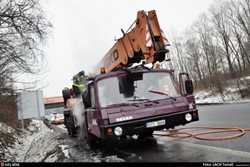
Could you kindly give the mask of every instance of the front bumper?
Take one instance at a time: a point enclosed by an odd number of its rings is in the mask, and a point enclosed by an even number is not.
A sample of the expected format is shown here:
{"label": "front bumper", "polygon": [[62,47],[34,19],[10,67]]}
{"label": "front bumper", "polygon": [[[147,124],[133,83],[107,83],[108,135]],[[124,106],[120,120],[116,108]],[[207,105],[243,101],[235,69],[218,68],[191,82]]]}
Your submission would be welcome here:
{"label": "front bumper", "polygon": [[[165,129],[174,128],[175,126],[184,125],[191,122],[197,121],[199,120],[198,111],[197,109],[192,109],[194,110],[190,110],[183,112],[174,113],[165,115],[157,116],[141,119],[129,121],[121,122],[105,126],[101,126],[100,128],[101,134],[101,138],[105,139],[108,138],[112,138],[117,137],[114,133],[114,128],[118,126],[122,128],[123,131],[122,136],[138,134],[145,133],[151,131]],[[154,127],[147,128],[145,123],[151,122],[158,121],[161,120],[165,120],[165,125],[162,125]],[[185,115],[189,113],[192,115],[192,120],[188,122],[185,118]],[[106,132],[111,128],[112,129],[112,133],[110,133]]]}

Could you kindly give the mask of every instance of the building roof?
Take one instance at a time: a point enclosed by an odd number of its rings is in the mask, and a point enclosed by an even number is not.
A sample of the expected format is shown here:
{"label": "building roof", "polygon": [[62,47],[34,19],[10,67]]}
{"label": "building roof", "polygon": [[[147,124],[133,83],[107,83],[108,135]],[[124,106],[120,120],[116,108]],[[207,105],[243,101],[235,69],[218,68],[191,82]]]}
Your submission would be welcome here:
{"label": "building roof", "polygon": [[44,104],[47,105],[45,104],[50,104],[63,103],[63,97],[62,96],[59,96],[55,97],[50,97],[44,98]]}

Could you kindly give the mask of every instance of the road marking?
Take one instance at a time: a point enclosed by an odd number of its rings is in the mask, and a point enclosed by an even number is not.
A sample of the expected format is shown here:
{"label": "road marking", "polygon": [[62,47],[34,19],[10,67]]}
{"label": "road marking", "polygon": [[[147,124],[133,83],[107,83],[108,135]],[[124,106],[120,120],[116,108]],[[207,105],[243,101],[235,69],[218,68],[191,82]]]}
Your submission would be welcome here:
{"label": "road marking", "polygon": [[186,146],[195,148],[207,150],[211,151],[215,151],[220,153],[233,155],[236,156],[246,157],[250,158],[250,152],[240,151],[224,148],[217,147],[204,145],[200,144],[197,144],[185,142],[181,142],[173,141],[173,142],[178,144],[182,144]]}

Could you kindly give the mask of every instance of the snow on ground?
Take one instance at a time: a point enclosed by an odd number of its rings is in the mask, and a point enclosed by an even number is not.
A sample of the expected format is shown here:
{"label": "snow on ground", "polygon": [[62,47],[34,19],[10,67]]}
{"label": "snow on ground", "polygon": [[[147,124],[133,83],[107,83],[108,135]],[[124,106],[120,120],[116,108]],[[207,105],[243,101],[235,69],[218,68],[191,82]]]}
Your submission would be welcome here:
{"label": "snow on ground", "polygon": [[250,98],[249,97],[241,98],[241,96],[239,92],[239,89],[235,87],[229,87],[228,89],[227,87],[223,93],[223,97],[218,93],[214,93],[211,91],[201,91],[194,93],[196,101],[197,104],[201,104],[218,103],[239,103],[250,102]]}
{"label": "snow on ground", "polygon": [[14,157],[16,162],[53,162],[58,161],[58,160],[63,154],[59,147],[58,148],[59,143],[55,138],[59,135],[54,131],[48,128],[44,125],[42,121],[38,120],[32,120],[31,124],[30,125],[27,130],[23,131],[21,135],[17,137],[17,142],[15,142],[15,144],[8,148],[9,152],[11,153],[12,157]]}
{"label": "snow on ground", "polygon": [[[9,137],[13,135],[15,130],[12,128],[3,123],[0,123],[0,160],[2,160],[13,161],[14,159],[10,153],[8,149],[8,146],[13,142],[14,138],[15,137]],[[7,140],[6,142],[3,140]]]}
{"label": "snow on ground", "polygon": [[26,130],[20,131],[19,129],[19,133],[13,129],[9,127],[2,123],[0,123],[0,133],[9,132],[9,137],[11,134],[14,140],[14,143],[6,144],[6,139],[3,138],[3,136],[0,136],[0,158],[6,162],[62,162],[68,158],[66,147],[61,143],[63,143],[60,131],[55,131],[49,128],[40,120],[32,120],[32,121]]}
{"label": "snow on ground", "polygon": [[69,155],[68,145],[60,145],[58,146],[62,149],[62,153],[63,152],[65,157],[70,158]]}
{"label": "snow on ground", "polygon": [[10,133],[16,131],[14,129],[10,127],[5,124],[0,122],[0,131],[6,133]]}
{"label": "snow on ground", "polygon": [[250,81],[250,76],[246,76],[242,78],[239,80],[243,80]]}
{"label": "snow on ground", "polygon": [[[83,142],[80,138],[69,138],[69,137],[65,128],[63,124],[58,126],[52,125],[50,129],[45,125],[43,121],[39,120],[32,120],[32,121],[27,129],[21,132],[12,134],[16,142],[8,145],[4,142],[0,140],[0,160],[4,160],[6,162],[124,162],[124,160],[119,158],[115,155],[103,156],[101,150],[94,151],[90,150]],[[9,127],[4,124],[0,123],[0,134],[2,131],[12,133],[16,131]],[[3,138],[0,135],[0,139]]]}

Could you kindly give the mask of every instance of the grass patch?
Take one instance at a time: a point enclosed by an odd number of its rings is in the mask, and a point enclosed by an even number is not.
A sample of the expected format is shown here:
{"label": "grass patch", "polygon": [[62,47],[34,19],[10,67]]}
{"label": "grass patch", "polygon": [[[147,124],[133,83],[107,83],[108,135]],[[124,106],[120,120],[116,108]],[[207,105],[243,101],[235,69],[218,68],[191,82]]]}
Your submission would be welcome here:
{"label": "grass patch", "polygon": [[56,162],[63,162],[63,161],[65,158],[65,156],[61,149],[60,150],[57,157],[58,157],[58,158]]}
{"label": "grass patch", "polygon": [[43,163],[49,156],[51,156],[57,152],[57,148],[56,148],[52,150],[51,150],[48,152],[47,152],[45,156],[42,160]]}
{"label": "grass patch", "polygon": [[14,145],[14,144],[16,140],[15,136],[14,138],[15,133],[13,132],[9,133],[0,131],[0,135],[3,141],[9,146]]}
{"label": "grass patch", "polygon": [[62,152],[61,148],[57,146],[57,147],[52,150],[48,151],[45,156],[42,160],[43,163],[47,158],[52,157],[50,158],[57,156],[57,158],[56,162],[62,162],[63,161],[65,157],[63,152]]}

